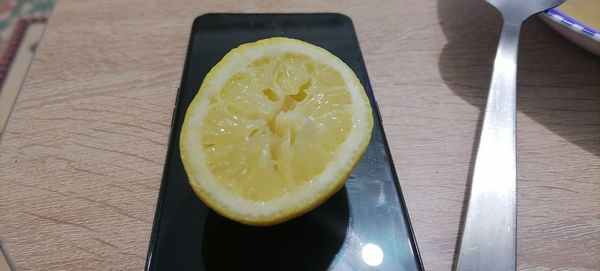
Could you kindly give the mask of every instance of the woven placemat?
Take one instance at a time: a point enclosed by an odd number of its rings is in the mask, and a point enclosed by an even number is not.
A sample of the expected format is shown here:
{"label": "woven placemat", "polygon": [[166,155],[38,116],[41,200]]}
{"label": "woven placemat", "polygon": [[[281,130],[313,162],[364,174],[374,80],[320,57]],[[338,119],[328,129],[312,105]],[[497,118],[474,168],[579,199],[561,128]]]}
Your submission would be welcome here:
{"label": "woven placemat", "polygon": [[55,0],[0,0],[0,134],[3,131],[10,116],[10,113],[17,97],[35,54],[36,48],[42,37],[48,19],[51,14],[55,4]]}

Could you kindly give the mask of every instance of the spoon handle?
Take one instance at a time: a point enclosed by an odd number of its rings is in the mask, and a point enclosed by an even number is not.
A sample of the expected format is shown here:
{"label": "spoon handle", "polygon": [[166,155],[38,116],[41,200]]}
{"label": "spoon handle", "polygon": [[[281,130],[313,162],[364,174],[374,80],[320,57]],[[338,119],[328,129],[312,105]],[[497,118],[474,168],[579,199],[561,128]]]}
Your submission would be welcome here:
{"label": "spoon handle", "polygon": [[478,149],[475,163],[468,206],[456,268],[459,271],[504,271],[516,269],[516,114],[516,67],[519,35],[521,23],[512,23],[508,19],[504,24],[497,50]]}

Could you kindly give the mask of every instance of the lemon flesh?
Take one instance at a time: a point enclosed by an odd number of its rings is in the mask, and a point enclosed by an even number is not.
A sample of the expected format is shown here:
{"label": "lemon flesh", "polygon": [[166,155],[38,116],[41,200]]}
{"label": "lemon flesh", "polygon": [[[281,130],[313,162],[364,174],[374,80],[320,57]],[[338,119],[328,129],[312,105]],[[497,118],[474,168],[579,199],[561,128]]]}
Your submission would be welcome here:
{"label": "lemon flesh", "polygon": [[197,195],[211,208],[224,216],[242,223],[254,225],[270,225],[285,221],[302,214],[317,206],[339,190],[367,147],[373,123],[371,108],[363,87],[350,68],[335,56],[321,48],[302,41],[286,38],[271,38],[242,45],[229,52],[206,76],[198,93],[188,108],[180,136],[180,153],[190,184]]}

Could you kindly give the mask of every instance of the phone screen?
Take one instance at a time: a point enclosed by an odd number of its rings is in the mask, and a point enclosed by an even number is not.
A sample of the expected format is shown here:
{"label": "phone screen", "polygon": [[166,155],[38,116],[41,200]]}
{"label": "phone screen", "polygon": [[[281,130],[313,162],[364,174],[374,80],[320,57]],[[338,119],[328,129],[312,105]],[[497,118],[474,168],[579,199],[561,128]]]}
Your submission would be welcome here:
{"label": "phone screen", "polygon": [[[351,20],[341,14],[208,14],[199,17],[194,21],[180,88],[173,116],[172,130],[145,270],[422,270],[422,266],[379,115]],[[342,189],[323,204],[307,214],[278,225],[267,227],[246,226],[222,217],[211,210],[199,200],[190,187],[180,159],[179,146],[179,135],[186,109],[198,90],[207,72],[228,52],[241,44],[275,36],[281,36],[299,39],[324,48],[337,56],[353,69],[365,88],[372,105],[375,122],[368,148]]]}

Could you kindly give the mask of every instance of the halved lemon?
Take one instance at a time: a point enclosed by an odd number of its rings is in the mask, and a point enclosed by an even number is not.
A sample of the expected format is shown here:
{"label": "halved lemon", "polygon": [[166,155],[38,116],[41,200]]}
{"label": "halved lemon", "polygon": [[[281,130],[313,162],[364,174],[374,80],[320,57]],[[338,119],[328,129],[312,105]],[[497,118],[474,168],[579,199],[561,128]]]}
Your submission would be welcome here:
{"label": "halved lemon", "polygon": [[367,147],[371,134],[373,122],[370,104],[363,87],[351,69],[337,57],[322,48],[299,40],[277,37],[244,44],[232,50],[207,74],[197,94],[187,110],[180,137],[180,154],[192,188],[202,201],[218,213],[233,220],[249,225],[270,225],[286,221],[302,214],[319,205],[340,189]]}

